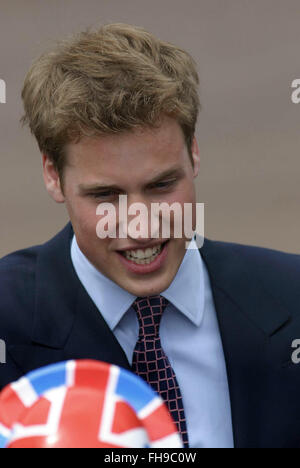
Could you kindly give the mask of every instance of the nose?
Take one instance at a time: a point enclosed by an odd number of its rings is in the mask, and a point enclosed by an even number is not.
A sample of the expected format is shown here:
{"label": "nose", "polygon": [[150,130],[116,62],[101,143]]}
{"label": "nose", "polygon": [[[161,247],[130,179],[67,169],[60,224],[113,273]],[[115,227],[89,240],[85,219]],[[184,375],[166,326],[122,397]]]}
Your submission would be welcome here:
{"label": "nose", "polygon": [[120,220],[119,229],[123,232],[124,238],[126,233],[126,238],[132,239],[136,242],[142,244],[146,244],[152,239],[159,238],[159,219],[151,217],[151,202],[140,196],[127,196],[127,209],[126,218],[124,217],[125,213],[125,207],[120,207],[119,216],[119,222]]}

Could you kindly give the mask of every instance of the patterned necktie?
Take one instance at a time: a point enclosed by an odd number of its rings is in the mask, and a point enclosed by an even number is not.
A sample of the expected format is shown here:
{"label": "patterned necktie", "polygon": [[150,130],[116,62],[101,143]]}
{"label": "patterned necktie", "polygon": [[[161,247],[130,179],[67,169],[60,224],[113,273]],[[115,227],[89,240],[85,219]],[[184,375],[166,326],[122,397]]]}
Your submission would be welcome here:
{"label": "patterned necktie", "polygon": [[181,435],[185,448],[188,448],[188,436],[181,392],[176,377],[175,373],[162,347],[159,334],[159,330],[162,314],[168,303],[167,299],[159,295],[147,297],[138,297],[132,305],[137,314],[139,325],[139,336],[134,350],[132,368],[133,372],[143,378],[162,398],[166,403],[170,413],[177,426],[178,430]]}

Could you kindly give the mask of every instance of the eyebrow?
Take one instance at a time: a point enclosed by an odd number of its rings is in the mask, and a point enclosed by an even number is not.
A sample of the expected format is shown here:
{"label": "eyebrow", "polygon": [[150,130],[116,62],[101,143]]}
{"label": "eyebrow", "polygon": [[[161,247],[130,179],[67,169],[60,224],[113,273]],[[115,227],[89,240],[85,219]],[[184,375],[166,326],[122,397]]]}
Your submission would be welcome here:
{"label": "eyebrow", "polygon": [[[171,177],[176,177],[180,179],[184,177],[185,173],[184,169],[180,165],[175,167],[167,170],[159,174],[145,184],[145,188],[146,188],[166,178]],[[81,193],[83,194],[88,192],[106,190],[116,190],[114,191],[122,190],[122,188],[114,184],[89,184],[91,185],[80,184],[78,188]]]}

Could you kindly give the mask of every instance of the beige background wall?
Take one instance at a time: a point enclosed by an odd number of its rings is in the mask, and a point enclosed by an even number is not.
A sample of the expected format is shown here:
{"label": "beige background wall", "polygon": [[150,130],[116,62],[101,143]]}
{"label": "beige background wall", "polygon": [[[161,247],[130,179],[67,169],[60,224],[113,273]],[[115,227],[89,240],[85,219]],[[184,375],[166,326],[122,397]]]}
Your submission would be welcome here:
{"label": "beige background wall", "polygon": [[161,38],[173,42],[190,51],[199,65],[202,107],[197,132],[202,158],[202,170],[197,182],[198,201],[206,203],[206,237],[264,246],[300,253],[299,181],[300,177],[300,106],[291,102],[291,82],[300,76],[300,0],[84,0],[0,0],[0,78],[7,82],[7,103],[0,106],[0,257],[14,250],[45,241],[57,232],[67,221],[65,209],[51,201],[43,187],[40,158],[37,146],[28,129],[22,129],[19,122],[22,111],[20,93],[23,79],[31,61],[58,39],[89,26],[110,22],[124,22],[143,26]]}

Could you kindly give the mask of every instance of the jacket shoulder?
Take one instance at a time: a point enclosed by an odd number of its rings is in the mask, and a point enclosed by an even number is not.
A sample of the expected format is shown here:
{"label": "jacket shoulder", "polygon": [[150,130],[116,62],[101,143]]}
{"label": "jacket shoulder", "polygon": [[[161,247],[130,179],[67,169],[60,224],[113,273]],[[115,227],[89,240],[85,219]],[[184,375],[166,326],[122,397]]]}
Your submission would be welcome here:
{"label": "jacket shoulder", "polygon": [[300,254],[286,252],[265,247],[235,243],[212,240],[205,239],[205,246],[207,246],[209,251],[215,250],[226,256],[232,256],[235,258],[246,259],[251,262],[256,263],[262,263],[266,262],[271,263],[277,263],[289,265],[295,264],[293,265],[300,267]]}
{"label": "jacket shoulder", "polygon": [[217,241],[212,241],[215,245],[215,247],[234,263],[235,262],[247,262],[247,267],[249,268],[254,267],[258,273],[259,272],[267,271],[276,273],[285,270],[298,271],[300,274],[300,255],[295,253],[289,253],[264,247]]}
{"label": "jacket shoulder", "polygon": [[40,246],[36,246],[14,252],[0,259],[0,306],[1,334],[0,338],[5,339],[9,337],[17,340],[20,335],[27,334],[26,330],[31,320],[34,308],[35,288],[35,274],[36,262]]}
{"label": "jacket shoulder", "polygon": [[13,252],[5,256],[0,259],[0,275],[3,275],[3,271],[10,271],[21,269],[25,269],[32,270],[34,267],[36,261],[37,255],[39,251],[41,246],[37,245],[24,249]]}
{"label": "jacket shoulder", "polygon": [[204,246],[199,252],[203,252],[204,260],[214,265],[214,274],[223,281],[227,281],[238,287],[243,278],[254,284],[259,284],[274,297],[287,305],[291,309],[297,310],[300,314],[300,290],[299,286],[300,270],[300,255],[295,253],[289,253],[268,248],[234,243],[209,240],[205,240]]}

